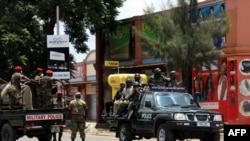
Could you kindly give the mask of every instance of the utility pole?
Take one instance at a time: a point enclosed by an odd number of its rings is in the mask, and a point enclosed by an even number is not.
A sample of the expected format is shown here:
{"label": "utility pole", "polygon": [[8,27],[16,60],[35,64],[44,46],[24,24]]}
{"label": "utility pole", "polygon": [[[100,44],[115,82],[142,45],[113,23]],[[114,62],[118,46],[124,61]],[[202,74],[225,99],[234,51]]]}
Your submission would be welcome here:
{"label": "utility pole", "polygon": [[59,6],[56,6],[56,15],[57,29],[57,34],[58,36],[60,32],[59,31]]}
{"label": "utility pole", "polygon": [[[56,15],[57,29],[57,34],[58,36],[60,32],[59,31],[60,27],[59,29],[59,6],[56,6]],[[57,82],[57,91],[61,91],[61,83],[59,82]],[[65,97],[65,92],[64,95]]]}

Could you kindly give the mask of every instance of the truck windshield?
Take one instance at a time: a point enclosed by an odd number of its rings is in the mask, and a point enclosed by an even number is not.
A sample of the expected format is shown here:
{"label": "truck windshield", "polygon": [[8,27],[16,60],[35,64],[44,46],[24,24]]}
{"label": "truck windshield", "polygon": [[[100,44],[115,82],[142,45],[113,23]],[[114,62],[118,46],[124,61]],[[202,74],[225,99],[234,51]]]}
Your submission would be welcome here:
{"label": "truck windshield", "polygon": [[178,105],[183,107],[184,106],[197,106],[193,101],[193,99],[191,95],[186,93],[172,93],[164,92],[160,92],[155,95],[155,102],[157,107],[163,107],[171,105],[175,106],[179,106]]}

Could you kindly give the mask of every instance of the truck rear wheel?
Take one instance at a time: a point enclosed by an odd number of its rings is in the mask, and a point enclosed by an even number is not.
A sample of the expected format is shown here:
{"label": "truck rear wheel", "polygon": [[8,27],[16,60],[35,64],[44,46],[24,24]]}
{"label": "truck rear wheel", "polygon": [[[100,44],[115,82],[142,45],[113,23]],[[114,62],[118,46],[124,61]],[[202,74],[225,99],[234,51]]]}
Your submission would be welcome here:
{"label": "truck rear wheel", "polygon": [[172,131],[167,129],[165,124],[162,124],[158,127],[157,132],[157,141],[174,141],[174,136]]}
{"label": "truck rear wheel", "polygon": [[52,137],[52,134],[50,132],[49,134],[43,135],[37,137],[39,141],[51,141]]}
{"label": "truck rear wheel", "polygon": [[16,141],[16,134],[15,130],[11,127],[9,123],[5,123],[2,127],[1,132],[1,141]]}
{"label": "truck rear wheel", "polygon": [[124,123],[120,125],[119,128],[118,132],[119,140],[122,141],[132,141],[133,137],[131,130],[132,129],[130,129],[128,124],[124,124]]}

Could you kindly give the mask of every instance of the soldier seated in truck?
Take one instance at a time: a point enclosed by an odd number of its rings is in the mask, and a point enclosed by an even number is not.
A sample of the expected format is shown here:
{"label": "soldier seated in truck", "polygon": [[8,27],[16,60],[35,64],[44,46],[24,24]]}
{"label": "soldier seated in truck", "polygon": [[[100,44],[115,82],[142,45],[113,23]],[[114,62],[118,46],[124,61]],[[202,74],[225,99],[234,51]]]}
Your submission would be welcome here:
{"label": "soldier seated in truck", "polygon": [[120,113],[116,116],[122,116],[122,115],[126,117],[127,116],[128,116],[130,112],[127,111],[131,111],[134,104],[136,104],[136,103],[139,99],[141,93],[140,90],[141,88],[139,83],[135,81],[134,83],[133,81],[133,88],[132,93],[128,95],[126,99],[129,102],[125,102],[121,103],[120,108],[119,106],[118,113]]}

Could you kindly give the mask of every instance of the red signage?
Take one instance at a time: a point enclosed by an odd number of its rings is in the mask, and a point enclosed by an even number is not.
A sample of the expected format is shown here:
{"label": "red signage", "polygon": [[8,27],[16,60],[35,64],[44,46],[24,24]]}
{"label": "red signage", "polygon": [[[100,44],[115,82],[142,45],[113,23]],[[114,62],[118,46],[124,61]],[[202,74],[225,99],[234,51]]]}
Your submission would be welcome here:
{"label": "red signage", "polygon": [[25,117],[26,121],[43,120],[52,120],[63,119],[63,114],[41,114],[37,115],[26,115],[26,119]]}

